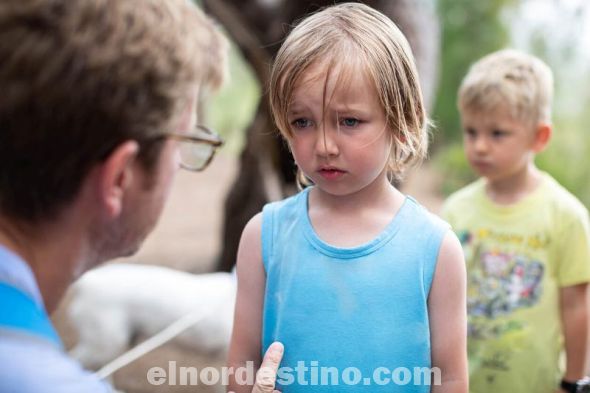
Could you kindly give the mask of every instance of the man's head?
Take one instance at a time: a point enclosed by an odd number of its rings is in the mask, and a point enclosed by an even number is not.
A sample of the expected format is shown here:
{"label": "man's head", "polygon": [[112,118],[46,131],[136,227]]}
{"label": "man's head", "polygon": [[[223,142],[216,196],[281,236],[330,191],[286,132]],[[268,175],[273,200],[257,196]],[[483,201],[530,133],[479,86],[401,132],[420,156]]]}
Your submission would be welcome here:
{"label": "man's head", "polygon": [[467,157],[471,165],[479,174],[492,180],[504,178],[513,175],[524,168],[534,159],[534,155],[544,149],[551,137],[551,106],[553,91],[553,77],[550,68],[538,58],[515,50],[502,50],[486,56],[475,63],[463,80],[458,93],[458,106],[461,114],[465,137],[464,142]]}
{"label": "man's head", "polygon": [[0,130],[0,211],[2,215],[32,223],[52,218],[77,195],[86,176],[94,166],[105,161],[126,141],[136,141],[138,148],[135,159],[148,174],[154,170],[164,144],[160,135],[178,128],[182,116],[198,88],[207,85],[218,85],[221,80],[224,43],[207,18],[187,0],[7,0],[0,3]]}
{"label": "man's head", "polygon": [[83,197],[92,229],[99,259],[133,252],[154,224],[160,212],[179,160],[178,141],[164,136],[174,134],[178,137],[189,132],[196,122],[195,112],[198,93],[209,87],[217,87],[222,81],[226,43],[211,23],[189,0],[5,0],[0,3],[0,174],[0,217],[30,226],[51,222]]}

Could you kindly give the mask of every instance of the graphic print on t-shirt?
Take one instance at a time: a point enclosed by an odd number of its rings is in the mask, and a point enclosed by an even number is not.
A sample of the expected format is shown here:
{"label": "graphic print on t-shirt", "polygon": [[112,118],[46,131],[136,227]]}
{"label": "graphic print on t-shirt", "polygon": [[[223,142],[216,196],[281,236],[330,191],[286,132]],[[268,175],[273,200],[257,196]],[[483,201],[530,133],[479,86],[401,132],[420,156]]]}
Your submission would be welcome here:
{"label": "graphic print on t-shirt", "polygon": [[[499,321],[493,321],[500,317],[507,317],[516,311],[532,307],[538,303],[543,291],[542,283],[545,270],[543,262],[527,254],[527,246],[536,246],[543,242],[537,237],[527,239],[514,235],[493,232],[485,229],[478,231],[477,237],[467,231],[459,235],[464,247],[470,250],[472,257],[467,259],[469,287],[467,303],[469,319],[469,337],[477,339],[487,339],[501,336],[505,333],[523,328],[522,323],[503,318]],[[482,242],[482,238],[492,240],[490,243]],[[525,247],[511,247],[515,245],[524,245]]]}

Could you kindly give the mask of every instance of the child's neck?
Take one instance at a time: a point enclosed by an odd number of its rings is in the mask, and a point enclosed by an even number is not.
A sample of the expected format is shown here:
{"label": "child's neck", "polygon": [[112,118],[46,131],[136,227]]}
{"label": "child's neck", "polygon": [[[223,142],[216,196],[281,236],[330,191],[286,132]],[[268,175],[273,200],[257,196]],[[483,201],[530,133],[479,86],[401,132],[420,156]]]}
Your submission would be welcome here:
{"label": "child's neck", "polygon": [[311,223],[316,233],[324,242],[337,247],[354,247],[372,240],[384,230],[398,212],[405,199],[404,195],[385,180],[381,183],[372,184],[355,193],[341,196],[331,195],[316,187],[310,192],[308,212]]}
{"label": "child's neck", "polygon": [[532,161],[522,170],[517,172],[511,176],[500,180],[493,180],[487,179],[486,188],[486,194],[493,202],[502,205],[508,205],[516,203],[532,193],[541,184],[542,174]]}
{"label": "child's neck", "polygon": [[317,208],[329,210],[335,213],[343,212],[344,214],[349,215],[371,208],[388,208],[399,203],[404,198],[403,194],[390,184],[388,180],[384,177],[375,181],[361,190],[347,195],[333,195],[325,192],[320,189],[315,189],[310,196],[310,205]]}

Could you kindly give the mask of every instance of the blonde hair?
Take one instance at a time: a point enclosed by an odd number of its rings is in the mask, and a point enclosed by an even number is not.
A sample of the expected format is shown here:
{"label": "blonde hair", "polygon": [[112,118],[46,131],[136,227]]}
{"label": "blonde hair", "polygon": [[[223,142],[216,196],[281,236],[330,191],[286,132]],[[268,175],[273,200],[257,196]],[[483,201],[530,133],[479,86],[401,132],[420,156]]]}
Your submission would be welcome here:
{"label": "blonde hair", "polygon": [[404,35],[388,17],[366,5],[358,3],[344,3],[323,9],[300,22],[288,36],[278,52],[271,72],[270,85],[270,106],[276,125],[283,136],[288,140],[292,133],[287,117],[291,105],[293,93],[303,74],[313,65],[321,63],[328,64],[326,70],[337,64],[341,79],[351,78],[356,66],[360,65],[373,83],[386,116],[387,127],[392,131],[392,146],[388,170],[390,178],[400,178],[407,167],[426,157],[428,145],[428,121],[419,84],[418,74],[410,47]]}
{"label": "blonde hair", "polygon": [[511,116],[515,119],[534,125],[544,122],[550,122],[553,91],[553,75],[551,69],[537,57],[512,49],[506,49],[495,52],[484,57],[471,66],[459,89],[458,98],[458,106],[460,111],[480,112],[479,111],[494,112],[500,108],[509,110]]}
{"label": "blonde hair", "polygon": [[[112,150],[125,140],[136,140],[140,144],[139,161],[149,170],[157,161],[162,143],[154,139],[172,130],[196,86],[218,86],[224,75],[225,41],[209,19],[188,0],[1,0],[0,5],[0,132],[0,211],[30,221],[48,218],[73,197],[90,168],[109,155]],[[31,192],[31,185],[44,192]]]}

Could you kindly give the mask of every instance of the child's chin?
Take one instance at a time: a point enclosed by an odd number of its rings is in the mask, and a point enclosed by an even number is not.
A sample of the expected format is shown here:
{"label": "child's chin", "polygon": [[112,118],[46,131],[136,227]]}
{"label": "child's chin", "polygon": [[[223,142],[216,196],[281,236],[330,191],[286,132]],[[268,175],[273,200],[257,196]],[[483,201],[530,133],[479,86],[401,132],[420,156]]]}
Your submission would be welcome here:
{"label": "child's chin", "polygon": [[492,176],[493,174],[490,167],[489,166],[481,165],[473,165],[472,163],[471,168],[475,174],[476,173],[478,176],[485,177]]}

